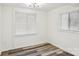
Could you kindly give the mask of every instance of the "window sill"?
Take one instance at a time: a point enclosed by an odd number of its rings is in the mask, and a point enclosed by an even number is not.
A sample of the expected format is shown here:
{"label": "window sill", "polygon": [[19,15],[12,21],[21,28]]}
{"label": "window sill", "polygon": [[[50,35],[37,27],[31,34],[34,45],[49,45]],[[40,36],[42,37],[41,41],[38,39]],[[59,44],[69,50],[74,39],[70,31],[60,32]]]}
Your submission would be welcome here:
{"label": "window sill", "polygon": [[35,35],[37,33],[35,32],[31,32],[27,33],[16,33],[15,36],[19,36],[30,35]]}

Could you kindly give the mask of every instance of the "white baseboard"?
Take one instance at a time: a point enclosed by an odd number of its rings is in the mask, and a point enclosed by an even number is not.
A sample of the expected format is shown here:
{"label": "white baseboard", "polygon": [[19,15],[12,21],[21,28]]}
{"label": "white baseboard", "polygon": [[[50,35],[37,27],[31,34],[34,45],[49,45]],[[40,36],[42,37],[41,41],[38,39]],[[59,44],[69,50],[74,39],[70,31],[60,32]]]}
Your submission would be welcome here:
{"label": "white baseboard", "polygon": [[65,51],[69,53],[70,53],[75,56],[79,56],[79,54],[72,52],[74,51],[68,50],[54,43],[50,42],[47,43],[49,43]]}

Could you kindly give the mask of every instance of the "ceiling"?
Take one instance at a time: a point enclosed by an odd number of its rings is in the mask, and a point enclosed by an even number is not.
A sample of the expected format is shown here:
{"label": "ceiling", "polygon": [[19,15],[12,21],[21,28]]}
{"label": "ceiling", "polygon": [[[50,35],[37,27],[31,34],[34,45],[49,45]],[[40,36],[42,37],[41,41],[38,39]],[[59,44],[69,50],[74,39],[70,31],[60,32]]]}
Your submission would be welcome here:
{"label": "ceiling", "polygon": [[[30,9],[35,9],[39,10],[48,11],[52,9],[58,8],[66,5],[77,5],[79,4],[71,3],[41,3],[39,8],[32,8]],[[24,8],[28,8],[26,4],[22,3],[1,3],[1,5],[5,5],[15,7]]]}

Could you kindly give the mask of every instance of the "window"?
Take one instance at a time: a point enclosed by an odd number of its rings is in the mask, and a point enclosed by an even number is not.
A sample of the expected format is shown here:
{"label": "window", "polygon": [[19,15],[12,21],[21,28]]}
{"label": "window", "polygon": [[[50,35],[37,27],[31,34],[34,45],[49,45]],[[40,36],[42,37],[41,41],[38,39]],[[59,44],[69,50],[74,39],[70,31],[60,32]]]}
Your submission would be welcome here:
{"label": "window", "polygon": [[62,30],[75,31],[79,31],[79,11],[73,11],[71,12],[63,13],[61,16],[62,24],[61,22],[62,29],[61,27]]}
{"label": "window", "polygon": [[35,33],[36,21],[36,15],[32,13],[27,13],[19,12],[15,12],[15,17],[16,29],[16,35],[22,35],[27,34],[31,34]]}

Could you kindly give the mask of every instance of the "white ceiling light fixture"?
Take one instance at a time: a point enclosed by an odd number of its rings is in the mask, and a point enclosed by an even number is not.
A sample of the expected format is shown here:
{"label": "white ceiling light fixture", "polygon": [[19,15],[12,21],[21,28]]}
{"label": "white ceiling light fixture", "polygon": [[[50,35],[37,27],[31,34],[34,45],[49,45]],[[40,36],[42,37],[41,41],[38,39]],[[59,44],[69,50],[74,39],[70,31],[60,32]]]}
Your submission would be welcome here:
{"label": "white ceiling light fixture", "polygon": [[28,4],[27,2],[26,6],[30,8],[37,8],[41,6],[37,3],[30,3]]}
{"label": "white ceiling light fixture", "polygon": [[28,3],[25,3],[27,7],[32,8],[37,8],[41,7],[42,4],[43,6],[43,3],[39,3],[38,0],[32,0]]}

